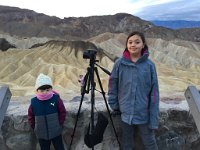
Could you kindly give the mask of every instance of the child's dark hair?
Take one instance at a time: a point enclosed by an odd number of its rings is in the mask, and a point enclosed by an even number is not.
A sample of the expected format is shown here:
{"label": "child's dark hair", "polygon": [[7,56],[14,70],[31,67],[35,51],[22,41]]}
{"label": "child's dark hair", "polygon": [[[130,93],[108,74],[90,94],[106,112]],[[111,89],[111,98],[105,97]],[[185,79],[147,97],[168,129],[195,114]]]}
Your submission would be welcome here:
{"label": "child's dark hair", "polygon": [[40,86],[37,90],[44,90],[52,88],[52,86],[50,85],[42,85],[44,86]]}
{"label": "child's dark hair", "polygon": [[127,46],[128,40],[129,38],[135,35],[138,35],[140,37],[144,44],[144,46],[143,50],[148,50],[148,46],[147,46],[144,34],[140,32],[136,31],[133,31],[135,32],[130,33],[127,38],[126,41],[126,49],[127,51]]}

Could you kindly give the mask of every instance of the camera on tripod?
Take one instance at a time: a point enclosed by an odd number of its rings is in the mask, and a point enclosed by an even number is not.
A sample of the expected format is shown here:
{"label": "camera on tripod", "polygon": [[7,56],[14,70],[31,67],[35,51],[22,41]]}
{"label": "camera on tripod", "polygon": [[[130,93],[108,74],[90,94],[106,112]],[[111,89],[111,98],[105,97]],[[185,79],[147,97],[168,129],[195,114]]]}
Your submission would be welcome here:
{"label": "camera on tripod", "polygon": [[91,59],[95,60],[96,58],[97,51],[92,49],[87,49],[89,50],[84,51],[83,56],[84,59]]}
{"label": "camera on tripod", "polygon": [[87,72],[83,79],[84,83],[82,88],[81,91],[81,98],[79,108],[76,117],[75,125],[71,137],[72,137],[71,140],[69,150],[71,150],[71,148],[78,120],[85,93],[89,93],[90,90],[91,94],[91,98],[90,96],[91,102],[90,101],[91,107],[91,112],[90,123],[89,123],[87,131],[84,137],[84,141],[87,146],[93,150],[95,145],[102,142],[105,129],[107,127],[108,121],[106,117],[101,113],[98,113],[98,117],[96,125],[95,126],[94,122],[95,94],[95,89],[97,92],[96,87],[96,83],[94,80],[94,75],[96,75],[100,88],[101,91],[99,91],[102,95],[111,121],[114,132],[118,142],[120,148],[120,145],[117,134],[111,115],[107,102],[104,90],[101,82],[100,77],[98,73],[98,70],[96,66],[100,67],[103,71],[109,75],[111,75],[111,73],[107,70],[96,63],[100,61],[96,60],[97,49],[88,49],[83,52],[83,58],[86,59],[90,59],[90,63],[88,69],[87,67]]}

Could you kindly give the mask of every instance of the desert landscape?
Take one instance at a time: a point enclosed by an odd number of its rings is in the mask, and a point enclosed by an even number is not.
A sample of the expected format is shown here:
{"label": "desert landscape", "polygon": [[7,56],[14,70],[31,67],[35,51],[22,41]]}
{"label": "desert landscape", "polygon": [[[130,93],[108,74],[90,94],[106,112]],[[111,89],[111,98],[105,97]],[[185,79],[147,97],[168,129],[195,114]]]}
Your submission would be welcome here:
{"label": "desert landscape", "polygon": [[[195,150],[197,150],[200,142],[200,138],[193,119],[189,112],[189,108],[184,93],[188,86],[192,85],[200,89],[200,28],[179,29],[175,30],[168,28],[157,26],[150,22],[129,14],[123,13],[119,13],[114,15],[83,17],[72,17],[61,19],[54,16],[49,16],[29,10],[14,7],[0,6],[0,87],[7,85],[11,91],[12,95],[9,105],[2,127],[2,136],[0,136],[0,146],[4,145],[2,150],[29,149],[39,150],[38,144],[33,135],[30,126],[27,122],[27,109],[31,98],[35,93],[35,80],[40,73],[44,73],[52,78],[55,90],[59,92],[69,113],[68,119],[64,126],[63,136],[66,147],[69,146],[70,135],[73,130],[75,119],[81,96],[80,90],[79,75],[85,75],[89,66],[90,60],[83,58],[83,54],[87,49],[97,50],[96,63],[111,72],[113,65],[117,58],[121,57],[124,50],[127,36],[132,31],[140,31],[145,34],[150,54],[150,58],[154,61],[156,65],[159,83],[160,97],[160,126],[156,136],[158,137],[172,131],[177,133],[182,141],[187,141],[182,145],[186,149],[193,146]],[[83,127],[88,125],[90,97],[88,94],[84,100],[81,119],[75,141],[74,149],[78,150],[82,149],[85,150],[89,149],[84,144],[83,140],[84,132]],[[109,148],[119,150],[112,132],[111,126],[109,126],[103,143],[96,147],[103,150]],[[102,98],[98,82],[95,75],[96,89],[96,105],[100,111],[106,112]],[[96,66],[105,92],[107,97],[109,75]],[[119,133],[120,135],[119,122],[119,117],[114,118]]]}
{"label": "desert landscape", "polygon": [[[181,93],[182,97],[184,92],[189,85],[200,87],[200,80],[199,76],[200,66],[200,52],[199,33],[200,29],[196,28],[192,29],[186,29],[174,30],[167,28],[155,26],[151,23],[129,14],[118,14],[114,15],[79,18],[67,18],[61,19],[37,13],[33,11],[16,8],[1,6],[0,37],[2,40],[0,55],[0,86],[4,85],[8,85],[12,92],[13,96],[25,96],[34,94],[34,88],[35,80],[39,73],[43,73],[52,77],[55,86],[54,88],[64,94],[77,94],[80,90],[80,85],[78,81],[80,74],[86,74],[89,64],[89,60],[83,59],[83,52],[88,49],[98,49],[97,59],[100,65],[111,72],[114,61],[121,56],[125,47],[125,42],[127,35],[132,31],[136,30],[144,32],[147,38],[147,43],[149,47],[150,57],[156,64],[159,80],[161,95],[163,97]],[[99,69],[100,75],[105,91],[108,89],[108,78],[110,77]],[[7,46],[6,50],[2,49],[5,44],[6,40]],[[12,9],[12,11],[7,11],[8,9]],[[33,27],[31,23],[35,24]],[[188,35],[188,33],[194,33]]]}
{"label": "desert landscape", "polygon": [[[86,74],[89,63],[89,59],[83,59],[83,51],[89,49],[97,49],[98,51],[96,60],[99,60],[98,64],[110,71],[111,71],[115,59],[121,56],[124,50],[125,40],[127,35],[123,34],[105,33],[84,41],[58,41],[52,40],[47,42],[41,46],[28,49],[10,48],[9,50],[0,52],[1,61],[0,62],[0,85],[9,85],[14,97],[15,96],[24,96],[33,95],[35,91],[34,90],[35,80],[39,73],[43,73],[49,75],[53,80],[55,86],[54,88],[64,94],[74,94],[80,92],[80,85],[78,81],[80,74]],[[200,66],[200,55],[199,44],[194,42],[180,40],[178,39],[171,41],[167,41],[162,39],[148,38],[147,40],[150,52],[150,57],[156,64],[160,87],[161,97],[169,93],[173,95],[177,93],[184,93],[188,85],[194,85],[198,87],[200,86],[200,80],[199,76]],[[99,68],[100,77],[106,92],[107,90],[109,76]]]}

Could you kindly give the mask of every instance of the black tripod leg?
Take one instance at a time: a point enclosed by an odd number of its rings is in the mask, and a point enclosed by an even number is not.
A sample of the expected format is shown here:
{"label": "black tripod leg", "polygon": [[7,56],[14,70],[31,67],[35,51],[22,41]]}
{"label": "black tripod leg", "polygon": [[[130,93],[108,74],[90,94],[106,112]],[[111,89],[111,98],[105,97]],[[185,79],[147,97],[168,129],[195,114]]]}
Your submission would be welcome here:
{"label": "black tripod leg", "polygon": [[85,82],[84,87],[83,85],[83,90],[81,91],[81,95],[82,95],[79,107],[76,117],[75,125],[73,131],[73,132],[71,136],[71,142],[70,143],[69,150],[71,150],[71,148],[73,140],[77,125],[78,121],[78,120],[80,113],[81,108],[85,93],[86,89],[86,87],[87,83],[86,85],[88,78],[88,71],[84,78]]}
{"label": "black tripod leg", "polygon": [[109,115],[110,120],[115,134],[120,150],[121,148],[121,147],[117,134],[113,121],[109,108],[106,100],[105,93],[103,89],[103,87],[99,76],[97,68],[95,66],[95,72],[100,86],[101,92],[103,96],[104,100],[107,110],[107,111]]}

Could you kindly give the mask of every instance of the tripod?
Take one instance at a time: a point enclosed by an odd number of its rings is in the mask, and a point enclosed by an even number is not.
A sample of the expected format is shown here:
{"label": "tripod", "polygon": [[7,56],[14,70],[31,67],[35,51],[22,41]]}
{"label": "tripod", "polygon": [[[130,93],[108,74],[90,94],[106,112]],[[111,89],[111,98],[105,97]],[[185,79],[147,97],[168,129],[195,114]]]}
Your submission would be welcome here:
{"label": "tripod", "polygon": [[[91,135],[93,134],[94,130],[94,113],[95,95],[95,91],[96,83],[94,81],[94,74],[96,74],[101,91],[101,93],[103,96],[104,101],[106,106],[113,129],[118,143],[120,148],[120,143],[117,134],[111,115],[106,99],[104,90],[103,89],[101,81],[99,75],[97,67],[95,67],[95,64],[101,68],[104,72],[110,75],[109,71],[108,71],[102,67],[95,63],[98,61],[94,58],[90,58],[90,65],[87,69],[87,72],[84,78],[84,81],[83,90],[81,90],[81,99],[77,115],[76,114],[76,119],[75,124],[72,135],[71,136],[71,140],[69,148],[69,150],[71,150],[72,143],[78,121],[78,119],[80,112],[81,108],[85,93],[89,93],[91,86]],[[94,150],[94,146],[92,146],[92,150]]]}

